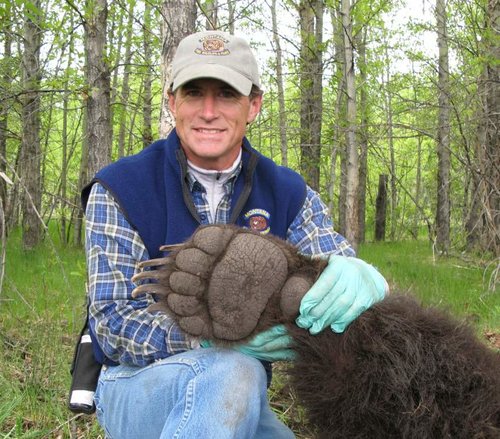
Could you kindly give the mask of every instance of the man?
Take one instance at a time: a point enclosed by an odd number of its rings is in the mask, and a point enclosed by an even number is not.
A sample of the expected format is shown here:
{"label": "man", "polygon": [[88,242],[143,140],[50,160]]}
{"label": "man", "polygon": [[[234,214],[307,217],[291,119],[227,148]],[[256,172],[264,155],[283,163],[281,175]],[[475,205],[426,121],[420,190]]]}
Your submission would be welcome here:
{"label": "man", "polygon": [[165,315],[146,310],[155,300],[147,293],[134,301],[130,294],[135,286],[131,281],[140,261],[161,256],[160,245],[184,242],[200,224],[231,223],[279,236],[293,244],[304,254],[330,258],[328,267],[303,299],[297,324],[316,334],[328,326],[340,332],[365,309],[385,295],[386,283],[382,276],[370,266],[355,258],[353,250],[343,237],[334,232],[325,205],[296,172],[276,165],[253,149],[245,137],[246,126],[254,121],[261,109],[262,99],[257,64],[249,46],[244,40],[222,32],[212,31],[190,35],[180,42],[173,63],[173,79],[168,102],[176,121],[176,129],[165,139],[154,143],[137,155],[125,158],[101,170],[82,195],[87,217],[86,242],[89,277],[89,323],[97,360],[104,364],[95,397],[98,420],[111,438],[218,438],[293,438],[293,434],[273,413],[267,401],[267,386],[270,375],[270,362],[294,358],[286,331],[280,326],[269,330],[239,349],[220,349],[189,338]]}

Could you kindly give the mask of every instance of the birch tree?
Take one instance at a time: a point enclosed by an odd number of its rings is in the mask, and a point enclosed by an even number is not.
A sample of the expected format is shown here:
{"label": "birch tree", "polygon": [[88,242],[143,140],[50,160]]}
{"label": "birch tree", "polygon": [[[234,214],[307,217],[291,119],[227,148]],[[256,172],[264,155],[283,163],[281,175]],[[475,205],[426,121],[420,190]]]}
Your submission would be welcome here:
{"label": "birch tree", "polygon": [[125,138],[127,125],[126,123],[126,119],[128,112],[129,103],[130,85],[129,86],[132,55],[132,46],[133,26],[135,1],[130,1],[128,6],[129,6],[127,13],[126,38],[125,44],[124,67],[122,84],[120,96],[120,103],[121,109],[118,127],[119,131],[118,140],[118,157],[123,157],[125,153]]}
{"label": "birch tree", "polygon": [[359,241],[358,220],[358,209],[357,205],[359,182],[359,163],[358,150],[356,142],[357,125],[356,118],[356,99],[355,76],[353,50],[354,52],[352,30],[351,5],[350,0],[341,0],[341,6],[342,24],[344,35],[345,83],[346,81],[347,106],[346,123],[347,121],[346,138],[346,159],[347,171],[346,180],[345,221],[345,236],[356,249]]}
{"label": "birch tree", "polygon": [[272,0],[271,10],[274,48],[276,55],[276,81],[278,97],[279,127],[280,146],[281,154],[281,164],[284,166],[288,166],[287,137],[287,123],[285,101],[283,79],[282,52],[279,34],[278,33],[278,29],[276,9],[276,0]]}
{"label": "birch tree", "polygon": [[143,31],[143,60],[144,66],[142,70],[144,71],[143,82],[143,86],[144,90],[143,95],[143,118],[142,139],[143,147],[146,147],[153,142],[152,127],[152,73],[150,63],[152,55],[151,21],[151,6],[148,0],[144,1],[144,23],[142,33]]}
{"label": "birch tree", "polygon": [[345,159],[345,152],[344,142],[341,135],[344,125],[345,99],[346,95],[345,89],[344,34],[342,22],[342,16],[340,8],[340,1],[335,7],[331,9],[331,21],[333,29],[335,77],[335,101],[332,126],[332,148],[330,156],[330,165],[328,191],[330,201],[328,205],[330,212],[334,212],[335,188],[335,184],[337,180],[337,158],[340,157],[341,167],[341,177],[339,181],[337,219],[336,229],[343,234],[345,233],[345,212],[343,207],[345,204],[345,188],[346,184]]}
{"label": "birch tree", "polygon": [[360,36],[358,43],[359,51],[359,65],[360,81],[362,85],[360,88],[360,110],[361,126],[359,132],[360,146],[359,169],[358,211],[358,220],[359,242],[362,243],[365,239],[365,220],[366,198],[366,191],[368,168],[368,106],[367,77],[366,43],[367,37],[367,28],[365,25],[359,34]]}
{"label": "birch tree", "polygon": [[[3,66],[2,70],[3,72],[1,79],[4,89],[8,91],[8,84],[12,82],[11,73],[12,69],[10,65],[11,61],[13,37],[12,22],[10,18],[12,15],[12,7],[10,3],[5,4],[6,19],[2,21],[1,27],[4,35],[3,47],[4,55],[2,62]],[[7,100],[0,100],[0,172],[6,173],[8,125],[9,106]],[[7,212],[7,196],[6,183],[4,179],[0,177],[0,199],[2,202],[3,210]]]}
{"label": "birch tree", "polygon": [[446,0],[436,0],[437,39],[438,43],[439,53],[438,69],[439,73],[438,84],[438,96],[439,106],[437,136],[438,173],[437,182],[436,230],[436,244],[437,248],[440,253],[447,254],[449,250],[450,240],[450,171],[451,165],[450,142],[450,89],[448,43],[446,9]]}
{"label": "birch tree", "polygon": [[205,0],[202,10],[205,17],[206,25],[205,23],[206,30],[215,30],[219,27],[218,18],[218,0]]}

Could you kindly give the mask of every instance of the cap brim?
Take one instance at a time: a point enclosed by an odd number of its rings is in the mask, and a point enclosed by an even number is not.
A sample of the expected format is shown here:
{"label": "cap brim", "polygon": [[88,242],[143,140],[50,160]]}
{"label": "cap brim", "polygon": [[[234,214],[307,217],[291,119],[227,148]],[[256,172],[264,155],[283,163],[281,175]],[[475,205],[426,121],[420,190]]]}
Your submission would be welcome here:
{"label": "cap brim", "polygon": [[228,84],[242,94],[249,97],[253,82],[243,75],[236,71],[223,65],[211,64],[200,65],[196,64],[182,69],[177,75],[172,85],[172,91],[176,90],[181,86],[192,80],[204,78],[211,78],[220,80]]}

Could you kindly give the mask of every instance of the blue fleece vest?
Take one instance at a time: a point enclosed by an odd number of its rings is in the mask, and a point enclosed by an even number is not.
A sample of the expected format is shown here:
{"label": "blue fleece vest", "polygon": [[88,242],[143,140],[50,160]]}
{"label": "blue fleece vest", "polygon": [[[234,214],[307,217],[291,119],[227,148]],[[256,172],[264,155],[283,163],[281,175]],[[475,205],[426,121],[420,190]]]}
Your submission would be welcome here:
{"label": "blue fleece vest", "polygon": [[[159,249],[160,245],[181,243],[189,238],[201,222],[190,195],[186,180],[187,164],[177,133],[174,129],[167,139],[159,140],[135,155],[123,158],[99,171],[93,180],[82,192],[82,203],[85,210],[92,184],[98,182],[108,190],[121,207],[123,213],[130,224],[138,233],[147,248],[150,259],[163,256]],[[242,227],[252,228],[263,233],[270,233],[285,239],[288,228],[303,205],[306,195],[306,184],[300,175],[290,169],[277,165],[272,161],[254,150],[245,137],[243,142],[242,163],[242,170],[236,181],[231,199],[230,222]],[[102,363],[113,364],[100,349],[94,349],[96,359]],[[97,343],[93,343],[94,348],[98,348]]]}

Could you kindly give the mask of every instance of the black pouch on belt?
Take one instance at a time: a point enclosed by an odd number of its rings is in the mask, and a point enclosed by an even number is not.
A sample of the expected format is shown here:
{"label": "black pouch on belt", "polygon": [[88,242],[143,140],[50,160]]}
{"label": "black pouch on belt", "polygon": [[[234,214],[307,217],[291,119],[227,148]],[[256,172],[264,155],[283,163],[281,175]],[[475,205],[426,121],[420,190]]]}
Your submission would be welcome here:
{"label": "black pouch on belt", "polygon": [[75,413],[80,413],[91,414],[95,412],[94,396],[98,381],[98,379],[102,366],[95,358],[93,353],[92,342],[88,327],[88,317],[77,342],[70,372],[72,377],[68,405],[69,410]]}

